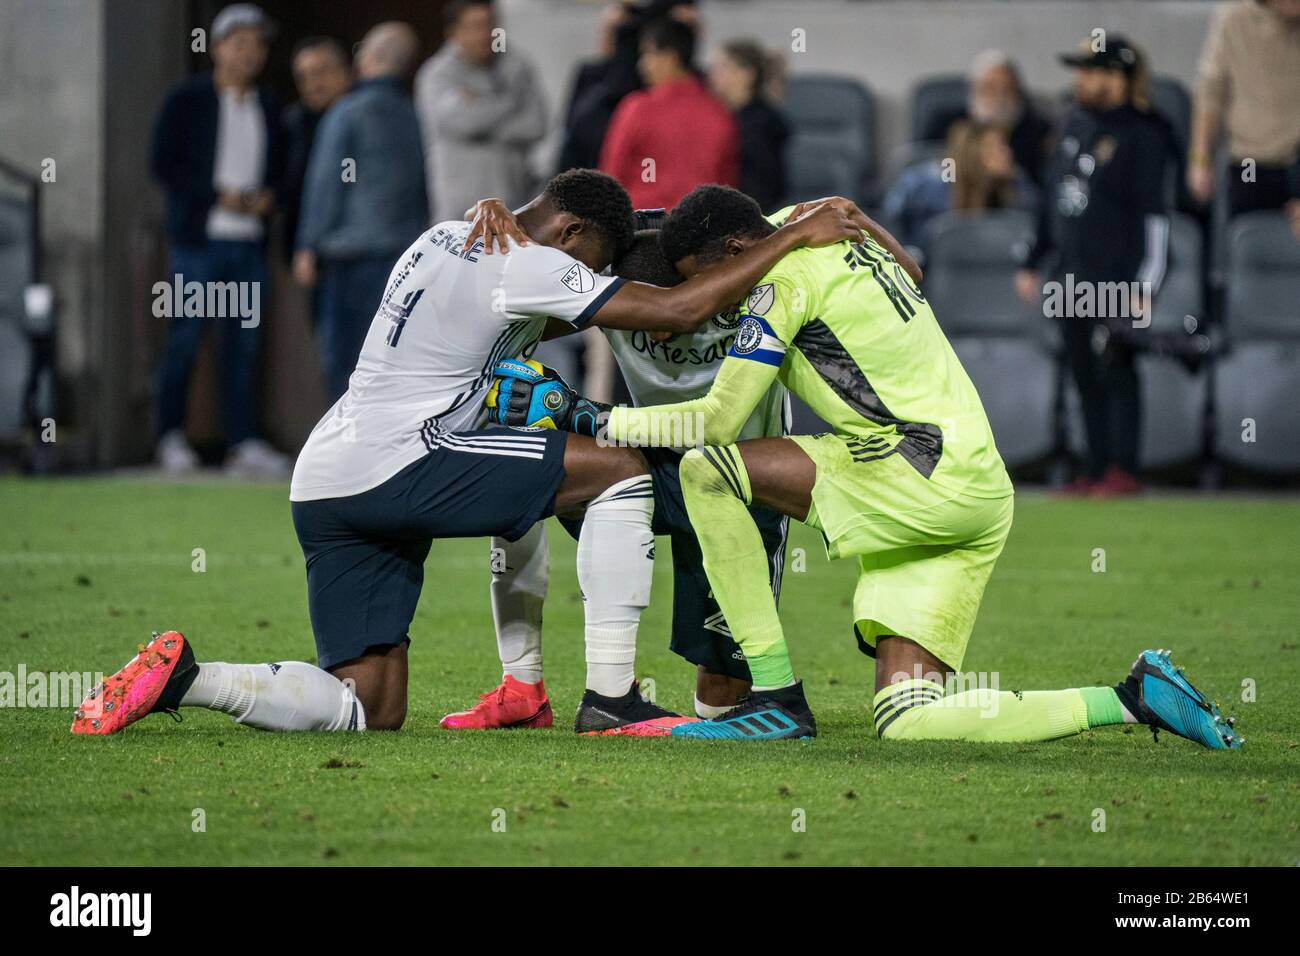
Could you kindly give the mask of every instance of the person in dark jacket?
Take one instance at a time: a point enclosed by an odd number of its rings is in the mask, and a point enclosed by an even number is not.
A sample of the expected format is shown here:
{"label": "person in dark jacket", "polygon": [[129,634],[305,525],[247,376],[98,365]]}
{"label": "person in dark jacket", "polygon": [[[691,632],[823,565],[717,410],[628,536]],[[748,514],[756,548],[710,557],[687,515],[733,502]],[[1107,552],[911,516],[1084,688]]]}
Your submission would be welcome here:
{"label": "person in dark jacket", "polygon": [[[168,94],[154,126],[150,157],[150,173],[165,188],[171,271],[181,284],[197,283],[206,290],[233,288],[249,303],[267,302],[266,220],[272,211],[283,162],[279,108],[270,93],[255,84],[266,60],[271,24],[259,7],[241,3],[226,7],[216,16],[209,34],[214,71],[184,81]],[[160,367],[158,394],[158,461],[168,472],[181,473],[197,468],[198,458],[184,436],[188,388],[193,367],[209,320],[222,329],[223,419],[229,472],[277,476],[288,475],[288,461],[257,436],[254,382],[260,315],[210,315],[167,309],[172,321]]]}
{"label": "person in dark jacket", "polygon": [[328,111],[320,125],[308,164],[293,271],[301,285],[316,288],[316,317],[326,389],[332,402],[344,393],[396,259],[429,225],[424,156],[417,114],[404,82],[415,66],[419,39],[407,23],[385,22],[368,31],[356,56],[357,85]]}
{"label": "person in dark jacket", "polygon": [[[1076,106],[1065,119],[1045,177],[1037,237],[1015,282],[1022,299],[1061,319],[1067,360],[1080,395],[1087,439],[1086,472],[1069,490],[1099,496],[1127,495],[1140,491],[1138,453],[1141,430],[1139,386],[1134,347],[1147,323],[1167,265],[1169,225],[1167,213],[1167,135],[1147,110],[1145,68],[1135,47],[1112,33],[1101,50],[1086,40],[1080,52],[1062,55],[1062,61],[1074,69]],[[1040,279],[1048,268],[1053,281],[1044,286]]]}
{"label": "person in dark jacket", "polygon": [[564,133],[557,165],[558,172],[576,168],[596,168],[613,113],[625,96],[642,88],[642,81],[638,68],[641,32],[648,24],[665,17],[672,17],[695,29],[697,25],[694,0],[620,0],[606,7],[601,18],[600,57],[581,63],[575,76],[565,114]]}
{"label": "person in dark jacket", "polygon": [[741,168],[740,189],[756,201],[768,213],[780,208],[786,197],[786,173],[785,146],[791,132],[783,113],[768,100],[768,54],[762,47],[752,41],[734,40],[723,45],[715,55],[709,69],[709,79],[712,90],[732,111],[740,131]]}
{"label": "person in dark jacket", "polygon": [[945,141],[954,123],[967,119],[1002,126],[1006,131],[1016,164],[1037,184],[1041,184],[1051,126],[1036,110],[1024,86],[1017,63],[1000,51],[988,50],[976,55],[969,72],[969,91],[965,108],[936,113],[922,132],[922,140]]}
{"label": "person in dark jacket", "polygon": [[347,92],[352,81],[352,73],[347,51],[339,41],[331,37],[316,36],[303,39],[296,45],[292,61],[292,71],[300,100],[284,110],[282,122],[285,141],[285,166],[280,199],[282,222],[282,244],[286,258],[291,259],[294,251],[301,203],[301,195],[311,150],[319,124],[326,110]]}

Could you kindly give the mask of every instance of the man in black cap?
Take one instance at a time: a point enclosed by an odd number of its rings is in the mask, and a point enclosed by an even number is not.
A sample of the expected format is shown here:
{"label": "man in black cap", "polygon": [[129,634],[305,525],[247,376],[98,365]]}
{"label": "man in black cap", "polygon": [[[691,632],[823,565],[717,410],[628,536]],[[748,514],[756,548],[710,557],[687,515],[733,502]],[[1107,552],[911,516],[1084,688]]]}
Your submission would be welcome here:
{"label": "man in black cap", "polygon": [[[1060,55],[1062,62],[1074,69],[1075,107],[1064,120],[1045,178],[1036,239],[1016,280],[1018,292],[1028,303],[1042,303],[1046,315],[1062,318],[1067,359],[1080,394],[1088,446],[1086,472],[1069,490],[1099,496],[1131,495],[1141,489],[1137,479],[1140,430],[1139,387],[1132,346],[1134,333],[1149,324],[1150,307],[1165,272],[1169,226],[1165,200],[1168,142],[1158,120],[1146,110],[1146,73],[1140,53],[1122,37],[1097,33],[1075,52]],[[1046,271],[1054,281],[1041,283]]]}

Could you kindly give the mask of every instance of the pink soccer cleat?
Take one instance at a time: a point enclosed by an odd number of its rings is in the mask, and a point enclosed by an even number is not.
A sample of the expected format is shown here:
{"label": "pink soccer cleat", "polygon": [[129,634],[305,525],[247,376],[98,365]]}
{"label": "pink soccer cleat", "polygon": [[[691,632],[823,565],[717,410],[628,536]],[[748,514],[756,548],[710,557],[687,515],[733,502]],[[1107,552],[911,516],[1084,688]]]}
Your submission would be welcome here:
{"label": "pink soccer cleat", "polygon": [[542,681],[532,684],[521,682],[507,674],[498,687],[480,696],[479,703],[469,710],[446,715],[440,722],[441,727],[452,730],[526,728],[532,729],[550,727],[553,722],[553,713]]}
{"label": "pink soccer cleat", "polygon": [[184,693],[197,675],[197,667],[191,647],[183,635],[174,630],[159,635],[156,631],[148,645],[140,645],[138,654],[117,672],[91,690],[76,712],[70,731],[75,734],[113,734],[152,712],[175,712]]}

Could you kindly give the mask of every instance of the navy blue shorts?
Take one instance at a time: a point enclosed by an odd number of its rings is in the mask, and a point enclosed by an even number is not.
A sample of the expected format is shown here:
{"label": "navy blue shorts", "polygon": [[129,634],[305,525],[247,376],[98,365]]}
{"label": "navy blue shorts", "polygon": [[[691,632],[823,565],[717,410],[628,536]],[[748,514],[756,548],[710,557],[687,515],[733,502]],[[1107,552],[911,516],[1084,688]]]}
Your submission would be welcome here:
{"label": "navy blue shorts", "polygon": [[357,495],[292,503],[293,520],[306,561],[309,609],[320,668],[328,668],[359,658],[371,649],[405,644],[423,585],[425,560],[435,538],[498,536],[517,541],[536,523],[553,514],[556,495],[564,476],[563,462],[568,433],[546,429],[530,430],[493,427],[471,432],[443,434],[433,451],[375,488]]}
{"label": "navy blue shorts", "polygon": [[[692,663],[704,666],[709,672],[749,681],[750,673],[746,659],[733,637],[709,584],[697,536],[687,514],[679,478],[681,452],[669,449],[643,448],[654,487],[655,509],[652,528],[656,535],[669,535],[673,567],[673,609],[670,650]],[[784,565],[788,520],[783,514],[759,507],[750,507],[750,511],[760,532],[769,560],[770,583],[778,603]],[[567,530],[576,538],[581,522],[561,519]]]}

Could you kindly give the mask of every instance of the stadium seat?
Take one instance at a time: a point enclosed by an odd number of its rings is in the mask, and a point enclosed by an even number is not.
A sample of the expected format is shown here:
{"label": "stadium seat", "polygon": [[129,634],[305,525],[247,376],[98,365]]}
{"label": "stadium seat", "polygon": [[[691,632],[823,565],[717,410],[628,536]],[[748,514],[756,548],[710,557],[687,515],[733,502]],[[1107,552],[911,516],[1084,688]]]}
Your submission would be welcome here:
{"label": "stadium seat", "polygon": [[876,105],[872,93],[858,81],[837,76],[806,74],[791,77],[787,86],[785,109],[792,125],[792,135],[787,148],[789,190],[792,200],[806,199],[811,196],[842,195],[858,200],[866,196],[876,175]]}
{"label": "stadium seat", "polygon": [[1205,407],[1207,391],[1205,374],[1190,372],[1187,367],[1175,359],[1156,355],[1143,355],[1138,357],[1138,370],[1141,393],[1142,425],[1139,448],[1139,460],[1144,470],[1157,469],[1198,460],[1203,450]]}
{"label": "stadium seat", "polygon": [[1150,89],[1150,98],[1153,109],[1164,117],[1172,125],[1181,152],[1185,154],[1189,140],[1192,111],[1191,97],[1185,85],[1176,77],[1159,75],[1152,78]]}
{"label": "stadium seat", "polygon": [[1297,406],[1296,382],[1300,382],[1300,340],[1284,341],[1244,342],[1216,365],[1215,386],[1215,454],[1218,459],[1255,471],[1277,473],[1300,473],[1300,410]]}
{"label": "stadium seat", "polygon": [[[1161,468],[1198,459],[1202,453],[1207,389],[1204,370],[1191,371],[1185,363],[1167,355],[1148,354],[1140,357],[1138,363],[1142,395],[1143,423],[1139,456],[1143,469]],[[1173,347],[1204,324],[1201,233],[1196,223],[1184,214],[1172,214],[1168,268],[1156,302],[1149,331],[1164,347]]]}
{"label": "stadium seat", "polygon": [[1259,212],[1238,216],[1229,226],[1226,325],[1232,351],[1217,363],[1215,373],[1215,451],[1218,458],[1239,466],[1261,471],[1290,473],[1300,471],[1300,405],[1296,383],[1300,381],[1300,248],[1281,213]]}
{"label": "stadium seat", "polygon": [[1032,463],[1050,455],[1056,448],[1056,396],[1060,373],[1051,340],[1051,326],[1034,310],[1028,308],[1017,298],[1012,279],[1034,227],[1032,216],[1015,210],[980,214],[947,213],[937,219],[933,226],[930,259],[926,270],[925,291],[939,321],[980,394],[1002,456],[1009,466]]}
{"label": "stadium seat", "polygon": [[941,141],[946,139],[946,127],[953,117],[961,114],[966,108],[970,83],[964,74],[944,74],[930,77],[919,82],[914,88],[910,98],[911,138],[914,142]]}
{"label": "stadium seat", "polygon": [[1170,233],[1167,271],[1156,300],[1150,328],[1151,333],[1163,335],[1178,335],[1188,333],[1187,316],[1194,317],[1196,328],[1204,324],[1203,289],[1203,255],[1201,230],[1194,220],[1182,213],[1172,213],[1170,217]]}
{"label": "stadium seat", "polygon": [[0,436],[8,436],[18,431],[22,423],[21,401],[29,364],[29,343],[23,331],[23,292],[30,280],[31,268],[29,206],[18,198],[0,197]]}
{"label": "stadium seat", "polygon": [[1041,340],[1030,337],[999,336],[991,337],[950,337],[954,350],[977,390],[993,431],[999,452],[1009,468],[1042,460],[1056,450],[1055,399],[1059,374],[1056,360]]}
{"label": "stadium seat", "polygon": [[1227,332],[1234,341],[1274,338],[1293,340],[1300,337],[1300,244],[1291,232],[1282,212],[1254,212],[1239,216],[1231,221],[1228,232],[1228,279],[1226,305]]}
{"label": "stadium seat", "polygon": [[1037,313],[1024,305],[1016,295],[1013,277],[1034,234],[1034,219],[1026,212],[1005,210],[978,214],[950,212],[936,218],[931,226],[930,258],[925,273],[925,291],[947,335],[1024,335],[1033,325]]}

